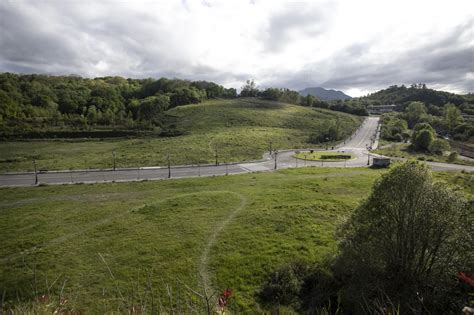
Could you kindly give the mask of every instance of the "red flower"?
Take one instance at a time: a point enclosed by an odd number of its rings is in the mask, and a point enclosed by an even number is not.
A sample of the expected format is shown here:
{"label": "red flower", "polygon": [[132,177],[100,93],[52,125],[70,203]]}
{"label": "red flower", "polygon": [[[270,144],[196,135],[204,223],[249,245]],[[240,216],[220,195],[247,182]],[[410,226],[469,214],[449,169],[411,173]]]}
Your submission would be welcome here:
{"label": "red flower", "polygon": [[459,272],[458,274],[458,278],[462,281],[474,287],[474,279],[468,275],[467,275],[463,272]]}
{"label": "red flower", "polygon": [[226,298],[230,297],[232,294],[232,290],[230,288],[226,288],[224,291],[223,296]]}

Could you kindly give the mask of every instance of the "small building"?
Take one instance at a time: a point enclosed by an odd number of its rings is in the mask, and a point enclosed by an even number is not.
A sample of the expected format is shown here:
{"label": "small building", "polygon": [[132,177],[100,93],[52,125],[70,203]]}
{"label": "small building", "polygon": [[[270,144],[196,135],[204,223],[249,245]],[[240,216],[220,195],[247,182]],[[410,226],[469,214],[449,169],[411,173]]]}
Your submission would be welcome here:
{"label": "small building", "polygon": [[388,104],[390,105],[371,105],[367,106],[367,111],[368,109],[369,114],[376,115],[380,115],[386,113],[392,112],[396,110],[397,106],[393,104]]}
{"label": "small building", "polygon": [[373,166],[376,167],[388,167],[390,164],[390,158],[382,157],[374,157],[373,160]]}

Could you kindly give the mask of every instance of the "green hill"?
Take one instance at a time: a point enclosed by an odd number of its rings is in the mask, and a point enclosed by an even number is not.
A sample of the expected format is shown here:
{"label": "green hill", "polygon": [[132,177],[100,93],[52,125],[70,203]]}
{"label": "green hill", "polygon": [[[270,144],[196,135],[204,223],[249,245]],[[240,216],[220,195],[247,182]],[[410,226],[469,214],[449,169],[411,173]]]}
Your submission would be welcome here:
{"label": "green hill", "polygon": [[326,131],[328,121],[338,122],[340,129],[339,139],[353,132],[362,118],[343,113],[251,98],[233,99],[208,101],[194,105],[179,106],[165,112],[162,135],[175,135],[171,136],[152,136],[129,139],[94,139],[86,140],[70,139],[35,141],[13,141],[0,143],[0,171],[32,170],[33,166],[32,160],[36,158],[39,169],[65,169],[108,168],[112,167],[112,152],[116,151],[117,167],[129,167],[159,165],[166,165],[168,153],[172,164],[215,163],[215,153],[217,149],[219,162],[225,162],[258,159],[268,150],[270,141],[275,149],[315,147],[310,141],[310,136]]}
{"label": "green hill", "polygon": [[414,84],[413,86],[407,87],[403,85],[399,86],[395,85],[358,99],[362,103],[374,105],[395,104],[405,106],[411,102],[418,101],[425,103],[427,106],[442,107],[447,103],[452,103],[459,107],[463,113],[474,115],[474,95],[472,94],[462,95],[431,89],[422,84]]}

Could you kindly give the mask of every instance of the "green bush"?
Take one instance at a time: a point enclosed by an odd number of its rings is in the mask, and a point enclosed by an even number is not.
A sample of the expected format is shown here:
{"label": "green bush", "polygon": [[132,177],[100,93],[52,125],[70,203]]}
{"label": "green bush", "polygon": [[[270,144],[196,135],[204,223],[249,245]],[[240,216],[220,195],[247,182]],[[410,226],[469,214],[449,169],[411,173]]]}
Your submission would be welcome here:
{"label": "green bush", "polygon": [[433,131],[432,130],[431,125],[430,127],[431,129],[427,128],[414,131],[412,144],[413,144],[414,149],[420,151],[428,151],[430,146],[433,141],[435,136]]}
{"label": "green bush", "polygon": [[448,142],[446,140],[440,139],[437,139],[433,140],[429,147],[429,150],[430,152],[438,155],[442,155],[445,151],[449,151],[450,150],[450,146]]}
{"label": "green bush", "polygon": [[300,291],[304,278],[308,271],[307,265],[300,263],[292,263],[282,267],[271,274],[263,285],[258,295],[264,304],[275,306],[297,304]]}
{"label": "green bush", "polygon": [[345,304],[361,308],[360,313],[373,313],[376,307],[390,308],[396,306],[401,314],[410,313],[452,314],[457,313],[462,309],[463,293],[459,288],[455,275],[460,271],[472,269],[471,249],[473,240],[471,231],[470,205],[462,196],[445,185],[434,181],[427,165],[412,161],[408,161],[393,168],[374,185],[371,196],[358,207],[348,221],[340,230],[342,238],[340,244],[341,253],[335,265],[336,275],[345,280],[344,287]]}
{"label": "green bush", "polygon": [[458,158],[458,153],[456,152],[451,152],[448,157],[447,161],[449,162],[453,162],[457,160]]}
{"label": "green bush", "polygon": [[321,154],[320,159],[335,159],[333,160],[340,159],[351,159],[351,155],[345,155],[342,154],[338,155],[322,155]]}

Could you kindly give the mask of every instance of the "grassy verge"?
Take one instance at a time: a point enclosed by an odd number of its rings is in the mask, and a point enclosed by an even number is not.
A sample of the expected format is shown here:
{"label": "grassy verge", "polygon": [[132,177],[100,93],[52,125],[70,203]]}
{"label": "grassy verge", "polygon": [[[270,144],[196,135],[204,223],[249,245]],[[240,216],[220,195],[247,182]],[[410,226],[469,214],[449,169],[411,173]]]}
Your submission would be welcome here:
{"label": "grassy verge", "polygon": [[459,158],[453,161],[448,160],[448,156],[444,155],[443,156],[439,155],[424,153],[415,152],[409,148],[409,144],[391,144],[390,146],[372,151],[375,153],[384,155],[388,156],[404,158],[412,158],[417,159],[423,161],[428,161],[448,163],[473,166],[474,164],[473,162],[463,160],[459,159]]}
{"label": "grassy verge", "polygon": [[166,165],[168,154],[173,165],[204,163],[211,163],[215,161],[216,151],[220,162],[240,161],[258,159],[268,150],[271,142],[274,149],[304,148],[315,147],[309,141],[310,135],[318,131],[323,120],[339,118],[344,127],[344,136],[351,134],[358,126],[361,118],[343,113],[254,99],[237,99],[235,100],[216,100],[201,104],[176,107],[167,112],[166,127],[183,134],[175,137],[150,137],[134,139],[110,139],[21,141],[0,142],[0,172],[33,170],[33,159],[37,160],[38,168],[46,170],[70,169],[107,168],[113,167],[113,151],[116,152],[116,167],[129,167]]}
{"label": "grassy verge", "polygon": [[295,154],[294,157],[305,160],[316,161],[341,161],[353,159],[355,158],[352,154],[348,153],[338,152],[322,152],[316,151],[312,153],[310,152],[300,152]]}
{"label": "grassy verge", "polygon": [[[117,308],[123,294],[127,302],[138,303],[139,298],[152,293],[157,304],[167,305],[180,302],[169,302],[167,297],[170,289],[176,296],[178,284],[182,283],[197,290],[201,287],[199,273],[203,253],[212,234],[234,212],[234,216],[218,234],[210,251],[208,271],[212,285],[219,288],[230,287],[235,291],[231,303],[234,312],[256,313],[258,309],[256,292],[267,275],[278,267],[296,259],[317,264],[336,252],[335,229],[368,194],[372,185],[384,170],[306,168],[267,173],[151,182],[58,186],[2,189],[0,204],[0,291],[5,293],[5,302],[10,305],[33,300],[37,295],[45,294],[47,284],[56,295],[61,291],[73,303],[75,308],[90,313],[105,313]],[[472,175],[460,173],[439,174],[440,179],[464,185],[467,196],[473,194]]]}

